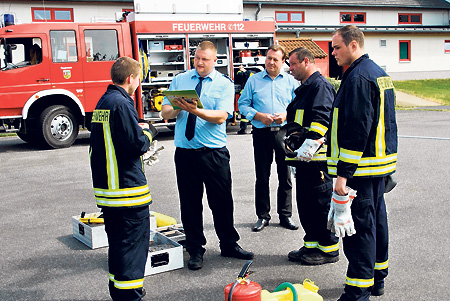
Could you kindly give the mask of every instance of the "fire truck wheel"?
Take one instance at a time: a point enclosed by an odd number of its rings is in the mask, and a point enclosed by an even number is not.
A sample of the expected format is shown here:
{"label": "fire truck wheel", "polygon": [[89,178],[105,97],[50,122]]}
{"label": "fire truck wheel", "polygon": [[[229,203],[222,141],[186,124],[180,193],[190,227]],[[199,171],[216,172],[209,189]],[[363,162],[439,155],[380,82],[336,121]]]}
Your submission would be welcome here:
{"label": "fire truck wheel", "polygon": [[70,147],[74,142],[77,137],[79,129],[78,122],[69,108],[61,105],[55,105],[49,107],[42,112],[40,116],[40,123],[44,142],[49,146],[53,148],[63,148]]}

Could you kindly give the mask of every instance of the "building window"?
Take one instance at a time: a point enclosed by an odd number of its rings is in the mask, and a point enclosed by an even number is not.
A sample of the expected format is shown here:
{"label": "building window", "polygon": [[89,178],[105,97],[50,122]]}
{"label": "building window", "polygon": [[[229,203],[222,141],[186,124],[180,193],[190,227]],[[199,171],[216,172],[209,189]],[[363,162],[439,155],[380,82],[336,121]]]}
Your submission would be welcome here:
{"label": "building window", "polygon": [[288,12],[284,11],[276,11],[275,14],[275,18],[276,22],[281,23],[304,23],[304,11],[292,11]]}
{"label": "building window", "polygon": [[398,23],[401,24],[422,24],[422,14],[413,14],[399,13],[398,16]]}
{"label": "building window", "polygon": [[445,40],[444,51],[446,53],[450,53],[450,40]]}
{"label": "building window", "polygon": [[366,13],[360,12],[341,12],[340,15],[340,22],[343,23],[366,23]]}
{"label": "building window", "polygon": [[386,47],[387,45],[387,41],[383,39],[381,40],[380,41],[380,47]]}
{"label": "building window", "polygon": [[35,22],[72,22],[74,21],[73,14],[73,9],[71,8],[31,8],[32,14],[32,21]]}
{"label": "building window", "polygon": [[411,61],[411,41],[409,40],[400,40],[399,43],[399,60],[402,61]]}

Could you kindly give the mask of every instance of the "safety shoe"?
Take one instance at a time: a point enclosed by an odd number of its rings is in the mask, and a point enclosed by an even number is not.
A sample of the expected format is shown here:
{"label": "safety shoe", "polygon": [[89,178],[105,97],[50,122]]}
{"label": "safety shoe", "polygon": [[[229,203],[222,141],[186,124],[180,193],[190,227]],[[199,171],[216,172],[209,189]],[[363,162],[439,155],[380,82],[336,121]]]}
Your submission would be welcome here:
{"label": "safety shoe", "polygon": [[295,250],[288,253],[288,259],[291,261],[295,262],[299,262],[300,261],[302,256],[308,252],[310,252],[310,249],[309,249],[304,246],[299,249],[300,250]]}
{"label": "safety shoe", "polygon": [[309,265],[320,265],[328,263],[334,263],[338,261],[339,261],[339,255],[331,256],[327,254],[320,251],[316,251],[316,252],[307,253],[302,256],[301,255],[300,261],[302,264]]}
{"label": "safety shoe", "polygon": [[254,255],[252,252],[246,251],[242,249],[239,245],[235,245],[234,247],[221,248],[221,256],[226,257],[230,257],[240,259],[250,260],[253,259]]}
{"label": "safety shoe", "polygon": [[385,292],[384,283],[375,283],[375,284],[372,289],[371,294],[373,296],[382,296]]}
{"label": "safety shoe", "polygon": [[191,255],[189,260],[188,263],[188,268],[191,270],[198,270],[202,268],[203,259],[203,255],[199,253],[194,253],[196,254]]}

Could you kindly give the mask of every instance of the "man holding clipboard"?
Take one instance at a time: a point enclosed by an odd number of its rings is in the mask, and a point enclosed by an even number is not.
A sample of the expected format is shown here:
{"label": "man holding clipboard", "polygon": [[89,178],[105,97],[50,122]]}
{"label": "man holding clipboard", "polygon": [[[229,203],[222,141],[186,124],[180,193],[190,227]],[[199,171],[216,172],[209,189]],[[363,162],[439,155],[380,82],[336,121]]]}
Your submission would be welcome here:
{"label": "man holding clipboard", "polygon": [[[186,249],[190,255],[188,269],[197,270],[202,267],[206,241],[203,231],[202,202],[204,186],[206,188],[208,203],[213,215],[215,230],[220,242],[221,256],[248,260],[253,258],[253,253],[243,250],[237,243],[240,237],[234,226],[233,215],[233,201],[231,189],[231,174],[226,136],[226,119],[232,116],[234,108],[234,84],[229,78],[215,70],[214,66],[217,59],[217,49],[211,41],[204,41],[198,45],[195,53],[194,62],[195,69],[176,75],[168,89],[180,97],[165,97],[162,106],[162,118],[167,119],[176,119],[174,143],[176,147],[175,156],[175,162],[181,212],[181,217],[186,236]],[[193,90],[194,88],[202,103],[197,101],[196,97],[186,97],[185,92],[179,90]]]}

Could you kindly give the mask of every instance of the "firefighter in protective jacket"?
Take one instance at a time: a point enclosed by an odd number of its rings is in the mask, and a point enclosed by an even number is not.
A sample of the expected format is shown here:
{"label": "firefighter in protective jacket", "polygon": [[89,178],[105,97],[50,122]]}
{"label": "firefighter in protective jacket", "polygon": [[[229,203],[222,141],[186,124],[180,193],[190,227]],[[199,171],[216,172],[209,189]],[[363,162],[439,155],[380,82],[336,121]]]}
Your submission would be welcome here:
{"label": "firefighter in protective jacket", "polygon": [[327,228],[327,218],[332,190],[332,178],[327,174],[326,155],[326,146],[323,142],[328,128],[330,115],[335,92],[333,86],[321,75],[316,66],[314,57],[308,49],[300,47],[292,51],[289,56],[290,70],[293,76],[302,83],[295,91],[296,96],[287,108],[287,121],[297,123],[307,129],[304,141],[296,152],[296,158],[286,158],[287,164],[295,166],[296,174],[296,193],[298,210],[301,224],[305,232],[303,247],[288,254],[289,260],[300,262],[307,265],[316,265],[334,262],[338,261],[339,249],[338,239]]}
{"label": "firefighter in protective jacket", "polygon": [[138,62],[128,57],[122,57],[115,62],[111,69],[111,75],[114,85],[109,85],[106,92],[101,98],[93,112],[91,128],[90,149],[90,159],[93,184],[97,206],[102,208],[109,247],[108,253],[110,294],[113,300],[141,300],[143,294],[143,280],[149,245],[150,232],[149,205],[152,201],[151,196],[145,175],[141,156],[147,151],[153,138],[156,134],[156,130],[151,125],[138,123],[138,117],[132,97],[140,81],[140,67]]}
{"label": "firefighter in protective jacket", "polygon": [[[355,26],[348,25],[334,32],[332,39],[333,53],[339,65],[351,65],[345,72],[334,102],[328,142],[327,160],[329,174],[337,177],[332,199],[328,225],[339,237],[343,237],[344,252],[348,260],[347,278],[345,288],[339,300],[369,300],[370,295],[377,296],[384,294],[384,280],[388,272],[388,227],[384,197],[385,185],[385,177],[395,172],[397,159],[397,130],[395,114],[395,97],[392,79],[364,53],[364,34]],[[356,189],[356,196],[351,202],[351,191]]]}

